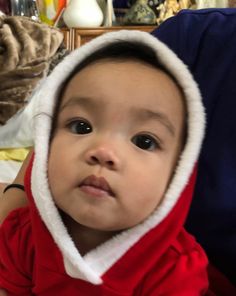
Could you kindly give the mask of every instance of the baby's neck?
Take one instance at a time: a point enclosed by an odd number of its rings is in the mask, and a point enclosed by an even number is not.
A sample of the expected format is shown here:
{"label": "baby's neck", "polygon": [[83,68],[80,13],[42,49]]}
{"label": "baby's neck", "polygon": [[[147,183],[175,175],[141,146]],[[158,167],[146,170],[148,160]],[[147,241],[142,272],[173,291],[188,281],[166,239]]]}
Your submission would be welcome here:
{"label": "baby's neck", "polygon": [[78,223],[69,216],[64,213],[61,214],[64,223],[78,250],[82,256],[84,255],[93,249],[94,249],[118,233],[119,232],[109,231],[103,231],[90,228],[82,225]]}

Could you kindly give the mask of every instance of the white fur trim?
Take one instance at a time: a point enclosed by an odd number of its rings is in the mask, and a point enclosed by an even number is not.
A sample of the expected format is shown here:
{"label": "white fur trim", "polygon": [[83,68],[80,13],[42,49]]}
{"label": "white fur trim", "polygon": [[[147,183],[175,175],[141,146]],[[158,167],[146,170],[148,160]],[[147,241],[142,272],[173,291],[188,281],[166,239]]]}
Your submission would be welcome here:
{"label": "white fur trim", "polygon": [[[204,110],[201,101],[201,97],[197,86],[187,68],[170,49],[150,34],[138,31],[120,31],[118,32],[108,33],[88,43],[65,58],[63,62],[58,65],[37,94],[39,103],[35,111],[36,116],[35,125],[35,149],[36,155],[33,167],[32,180],[32,190],[35,200],[36,205],[42,218],[63,255],[66,271],[70,276],[83,279],[95,284],[99,284],[102,282],[101,277],[124,253],[146,233],[162,221],[174,207],[181,193],[185,187],[192,172],[193,167],[197,160],[204,134],[205,122]],[[159,60],[173,75],[179,83],[182,88],[186,98],[188,113],[188,136],[186,145],[182,153],[174,176],[163,201],[154,213],[141,224],[133,228],[123,232],[87,254],[83,257],[79,254],[61,219],[57,209],[53,201],[48,185],[47,170],[48,144],[51,125],[51,116],[56,98],[61,84],[74,68],[78,64],[87,56],[109,42],[113,42],[118,39],[119,40],[139,41],[152,47],[156,51]]]}

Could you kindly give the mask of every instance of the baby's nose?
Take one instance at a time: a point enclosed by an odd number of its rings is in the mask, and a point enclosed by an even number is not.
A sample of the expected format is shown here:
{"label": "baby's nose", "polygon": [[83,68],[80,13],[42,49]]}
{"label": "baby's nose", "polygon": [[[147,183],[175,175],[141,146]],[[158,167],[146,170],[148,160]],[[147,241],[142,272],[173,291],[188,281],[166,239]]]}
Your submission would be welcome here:
{"label": "baby's nose", "polygon": [[112,170],[116,170],[119,169],[120,164],[120,160],[116,153],[115,152],[111,147],[99,146],[101,147],[94,148],[87,151],[86,156],[86,161],[91,165],[98,165],[103,166]]}

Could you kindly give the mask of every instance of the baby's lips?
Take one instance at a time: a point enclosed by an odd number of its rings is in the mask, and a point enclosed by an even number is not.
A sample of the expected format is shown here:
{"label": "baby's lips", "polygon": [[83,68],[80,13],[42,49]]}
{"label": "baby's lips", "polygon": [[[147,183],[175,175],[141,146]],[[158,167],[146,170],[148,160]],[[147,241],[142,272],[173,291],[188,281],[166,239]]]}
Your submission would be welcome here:
{"label": "baby's lips", "polygon": [[80,186],[86,185],[88,186],[92,186],[102,190],[108,192],[110,196],[115,196],[115,195],[111,188],[109,184],[104,177],[98,177],[94,175],[91,175],[87,177],[80,183],[79,187]]}

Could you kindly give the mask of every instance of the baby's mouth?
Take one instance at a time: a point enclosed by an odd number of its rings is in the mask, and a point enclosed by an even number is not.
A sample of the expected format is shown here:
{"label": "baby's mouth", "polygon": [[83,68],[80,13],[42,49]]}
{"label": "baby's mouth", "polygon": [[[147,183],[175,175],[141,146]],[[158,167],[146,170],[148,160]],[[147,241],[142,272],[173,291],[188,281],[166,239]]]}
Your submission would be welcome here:
{"label": "baby's mouth", "polygon": [[104,177],[96,177],[95,175],[91,175],[87,177],[79,184],[79,188],[84,192],[88,194],[93,195],[99,197],[107,196],[108,195],[114,197],[115,197],[115,195],[111,188],[109,184]]}

